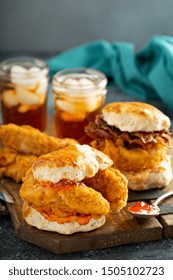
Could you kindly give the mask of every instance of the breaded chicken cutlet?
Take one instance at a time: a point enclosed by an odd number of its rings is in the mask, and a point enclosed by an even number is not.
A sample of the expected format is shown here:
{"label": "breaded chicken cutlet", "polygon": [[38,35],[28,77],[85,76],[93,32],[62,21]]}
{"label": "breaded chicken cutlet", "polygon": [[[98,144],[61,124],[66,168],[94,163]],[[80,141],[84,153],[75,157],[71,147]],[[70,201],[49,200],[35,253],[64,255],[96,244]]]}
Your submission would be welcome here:
{"label": "breaded chicken cutlet", "polygon": [[54,137],[42,132],[28,125],[18,126],[14,124],[9,124],[5,125],[1,125],[0,128],[0,139],[2,142],[4,146],[12,148],[16,150],[21,153],[38,156],[54,151],[72,144],[78,143],[75,139],[65,138],[63,139]]}
{"label": "breaded chicken cutlet", "polygon": [[43,133],[36,129],[30,126],[18,126],[14,124],[9,124],[5,125],[0,125],[0,139],[4,147],[0,151],[0,175],[4,175],[13,179],[17,182],[21,181],[22,177],[25,176],[26,172],[32,165],[34,161],[39,156],[59,149],[67,146],[73,144],[77,143],[77,141],[73,139],[66,138],[62,139],[47,135],[46,133]]}
{"label": "breaded chicken cutlet", "polygon": [[28,169],[32,166],[33,162],[37,159],[37,157],[33,155],[28,155],[20,154],[16,151],[14,149],[6,148],[2,148],[4,149],[0,149],[0,175],[3,175],[12,178],[17,182],[21,181],[21,180],[25,175]]}

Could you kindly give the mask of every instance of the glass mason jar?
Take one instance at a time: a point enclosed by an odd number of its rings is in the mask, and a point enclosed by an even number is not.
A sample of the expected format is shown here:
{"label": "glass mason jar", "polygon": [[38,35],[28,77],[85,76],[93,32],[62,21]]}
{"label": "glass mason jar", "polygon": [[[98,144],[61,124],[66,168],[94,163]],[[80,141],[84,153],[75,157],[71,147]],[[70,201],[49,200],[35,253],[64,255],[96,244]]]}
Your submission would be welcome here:
{"label": "glass mason jar", "polygon": [[48,86],[49,76],[48,78],[49,70],[47,64],[43,61],[39,59],[28,57],[20,57],[6,60],[0,63],[0,92],[1,100],[2,122],[5,124],[10,123],[14,123],[18,125],[30,125],[42,131],[44,131],[46,127],[46,120],[47,112],[46,105]]}
{"label": "glass mason jar", "polygon": [[84,128],[90,121],[94,121],[97,114],[99,114],[105,101],[107,80],[106,76],[102,73],[98,71],[92,69],[82,68],[71,68],[59,72],[54,75],[53,80],[54,106],[55,130],[57,136],[62,138],[66,137],[73,138],[77,140],[82,144],[89,143],[91,139],[85,134]]}

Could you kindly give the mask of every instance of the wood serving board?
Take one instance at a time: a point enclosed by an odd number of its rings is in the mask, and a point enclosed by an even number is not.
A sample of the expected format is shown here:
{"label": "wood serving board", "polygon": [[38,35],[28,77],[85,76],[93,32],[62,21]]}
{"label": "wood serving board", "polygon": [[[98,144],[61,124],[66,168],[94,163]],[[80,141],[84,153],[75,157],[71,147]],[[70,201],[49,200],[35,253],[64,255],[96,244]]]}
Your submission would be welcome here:
{"label": "wood serving board", "polygon": [[[128,212],[127,207],[133,202],[128,202],[128,205],[118,213],[112,213],[108,215],[105,225],[99,229],[85,233],[76,233],[69,236],[58,234],[58,233],[43,231],[28,225],[22,217],[21,212],[22,202],[19,194],[19,190],[21,185],[8,178],[0,178],[0,183],[13,197],[16,203],[12,204],[7,203],[8,210],[9,210],[14,228],[18,237],[23,240],[57,254],[62,254],[83,251],[88,250],[92,250],[116,246],[126,244],[158,240],[164,238],[173,237],[173,214],[164,215],[158,218],[144,219],[136,219]],[[166,203],[173,203],[173,197],[166,200]],[[170,185],[168,189],[172,188]],[[168,190],[165,188],[164,192]]]}

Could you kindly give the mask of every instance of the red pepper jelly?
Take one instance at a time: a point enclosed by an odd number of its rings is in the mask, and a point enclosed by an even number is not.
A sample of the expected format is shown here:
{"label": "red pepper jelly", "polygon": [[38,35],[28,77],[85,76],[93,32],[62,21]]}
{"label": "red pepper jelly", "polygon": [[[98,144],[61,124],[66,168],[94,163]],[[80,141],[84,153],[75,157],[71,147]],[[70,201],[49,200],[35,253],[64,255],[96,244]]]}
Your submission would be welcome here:
{"label": "red pepper jelly", "polygon": [[146,214],[150,214],[157,215],[158,213],[158,207],[153,205],[148,204],[143,201],[139,201],[137,202],[133,205],[128,208],[129,211],[136,213]]}

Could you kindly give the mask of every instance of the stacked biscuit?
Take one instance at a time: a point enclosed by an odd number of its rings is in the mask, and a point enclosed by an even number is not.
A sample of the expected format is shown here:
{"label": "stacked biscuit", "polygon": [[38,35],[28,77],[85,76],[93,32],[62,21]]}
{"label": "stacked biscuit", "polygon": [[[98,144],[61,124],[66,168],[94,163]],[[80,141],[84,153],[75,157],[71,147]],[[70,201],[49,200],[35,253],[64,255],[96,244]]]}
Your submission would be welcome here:
{"label": "stacked biscuit", "polygon": [[23,181],[20,194],[24,202],[23,207],[23,216],[27,223],[40,229],[58,232],[62,234],[71,234],[75,232],[88,231],[101,227],[106,221],[105,216],[113,209],[117,212],[125,206],[127,201],[127,179],[117,170],[111,168],[112,160],[107,156],[101,152],[94,149],[87,145],[74,144],[51,153],[39,157],[28,171]]}
{"label": "stacked biscuit", "polygon": [[97,116],[95,122],[90,123],[86,129],[87,134],[95,140],[91,144],[91,145],[109,156],[114,161],[114,167],[119,169],[128,179],[128,188],[134,190],[142,190],[154,188],[161,188],[167,186],[170,182],[172,178],[171,159],[167,152],[171,147],[171,132],[169,132],[170,124],[170,119],[159,110],[149,104],[137,102],[115,102],[107,105],[103,108],[101,115]]}

